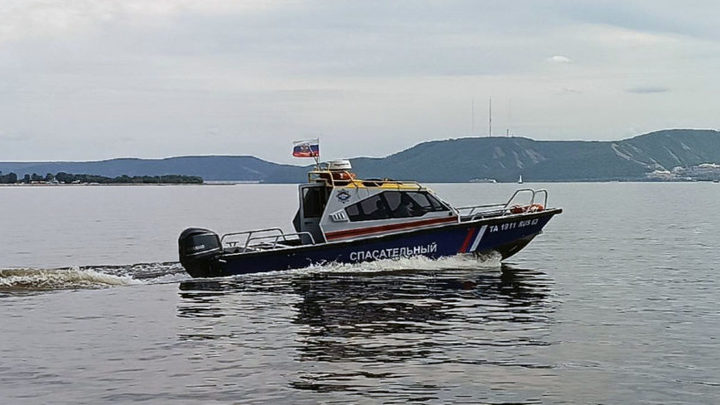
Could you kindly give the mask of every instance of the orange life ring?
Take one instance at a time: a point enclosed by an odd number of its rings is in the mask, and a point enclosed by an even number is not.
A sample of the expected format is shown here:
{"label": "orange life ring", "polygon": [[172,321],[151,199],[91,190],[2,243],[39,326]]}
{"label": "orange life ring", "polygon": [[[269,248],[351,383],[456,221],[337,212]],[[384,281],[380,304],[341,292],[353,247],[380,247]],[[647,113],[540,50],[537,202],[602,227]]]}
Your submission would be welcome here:
{"label": "orange life ring", "polygon": [[333,179],[338,180],[350,180],[355,178],[355,174],[348,172],[333,172],[332,171]]}
{"label": "orange life ring", "polygon": [[510,212],[513,214],[530,213],[539,212],[544,210],[544,206],[538,203],[534,203],[526,206],[518,205],[514,205],[510,207]]}
{"label": "orange life ring", "polygon": [[544,206],[543,205],[538,203],[534,203],[534,204],[529,205],[526,210],[526,212],[539,212],[544,210]]}

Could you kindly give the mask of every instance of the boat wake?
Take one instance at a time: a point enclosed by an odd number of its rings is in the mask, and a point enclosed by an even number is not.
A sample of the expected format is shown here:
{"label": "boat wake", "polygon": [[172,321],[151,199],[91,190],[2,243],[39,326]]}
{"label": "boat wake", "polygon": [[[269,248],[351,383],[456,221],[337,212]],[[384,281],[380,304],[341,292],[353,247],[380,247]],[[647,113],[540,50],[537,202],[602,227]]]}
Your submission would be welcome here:
{"label": "boat wake", "polygon": [[389,273],[411,271],[473,270],[500,269],[502,256],[495,251],[480,255],[474,254],[460,255],[433,259],[423,256],[415,256],[407,258],[396,258],[350,264],[333,262],[296,269],[248,274],[225,277],[230,279],[257,278],[262,278],[282,276],[298,276],[328,273],[358,274],[379,273]]}
{"label": "boat wake", "polygon": [[132,284],[135,280],[130,277],[122,277],[103,273],[89,269],[72,268],[64,269],[24,269],[4,269],[0,270],[0,290],[46,290],[69,289],[92,288],[106,287]]}
{"label": "boat wake", "polygon": [[361,273],[370,272],[387,272],[411,270],[431,270],[497,268],[501,267],[501,255],[495,251],[487,254],[477,255],[473,254],[444,257],[433,259],[423,256],[415,256],[407,258],[398,258],[350,264],[332,263],[319,266],[311,266],[304,269],[296,270],[299,272],[324,272],[328,271],[335,272]]}
{"label": "boat wake", "polygon": [[103,288],[139,284],[153,284],[178,282],[190,278],[178,263],[144,263],[124,266],[90,266],[48,269],[22,268],[0,269],[0,291],[38,291]]}
{"label": "boat wake", "polygon": [[[29,291],[41,291],[103,288],[134,285],[177,283],[191,279],[178,262],[164,262],[162,263],[145,263],[129,265],[93,266],[47,269],[25,268],[0,269],[0,291],[10,292]],[[481,256],[469,255],[430,259],[423,256],[350,264],[331,263],[313,266],[302,269],[261,273],[252,276],[265,278],[280,275],[288,276],[323,273],[378,273],[418,270],[476,269],[500,268],[500,254],[493,253]],[[242,278],[246,276],[234,276]]]}

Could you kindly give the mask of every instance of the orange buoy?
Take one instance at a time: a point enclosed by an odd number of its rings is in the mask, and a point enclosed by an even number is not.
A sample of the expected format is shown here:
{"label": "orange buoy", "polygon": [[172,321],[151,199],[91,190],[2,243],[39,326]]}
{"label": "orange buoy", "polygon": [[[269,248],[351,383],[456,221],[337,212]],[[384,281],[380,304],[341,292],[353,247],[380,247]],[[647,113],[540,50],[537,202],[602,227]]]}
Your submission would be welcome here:
{"label": "orange buoy", "polygon": [[345,171],[339,172],[335,171],[337,172],[332,172],[333,179],[338,180],[350,180],[355,178],[355,174]]}
{"label": "orange buoy", "polygon": [[526,212],[539,212],[544,210],[544,206],[543,205],[538,203],[534,203],[534,204],[529,205],[526,210]]}

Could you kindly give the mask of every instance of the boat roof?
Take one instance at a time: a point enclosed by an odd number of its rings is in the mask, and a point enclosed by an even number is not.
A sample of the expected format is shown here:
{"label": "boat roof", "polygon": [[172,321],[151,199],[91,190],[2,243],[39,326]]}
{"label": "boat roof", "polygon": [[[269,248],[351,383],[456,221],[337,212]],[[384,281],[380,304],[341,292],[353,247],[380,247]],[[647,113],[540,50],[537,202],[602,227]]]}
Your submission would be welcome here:
{"label": "boat roof", "polygon": [[381,179],[372,178],[370,179],[358,179],[354,173],[344,170],[326,170],[321,169],[317,170],[313,170],[308,173],[308,183],[323,183],[329,187],[373,188],[399,190],[428,190],[426,187],[415,181],[399,181],[387,178]]}

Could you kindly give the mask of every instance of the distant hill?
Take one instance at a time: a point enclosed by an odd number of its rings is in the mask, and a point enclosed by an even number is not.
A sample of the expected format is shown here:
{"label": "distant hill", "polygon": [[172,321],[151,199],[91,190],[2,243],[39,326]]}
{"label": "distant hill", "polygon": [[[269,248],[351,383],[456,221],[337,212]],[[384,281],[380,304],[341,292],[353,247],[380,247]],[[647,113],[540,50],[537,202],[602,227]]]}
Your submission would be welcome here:
{"label": "distant hill", "polygon": [[428,182],[461,182],[476,178],[491,178],[501,181],[516,181],[521,174],[526,181],[584,181],[644,179],[646,173],[659,169],[669,170],[676,166],[689,166],[712,162],[720,162],[720,132],[712,130],[665,130],[615,142],[561,141],[537,141],[520,137],[466,138],[422,143],[404,151],[381,159],[363,158],[353,160],[353,165],[357,172],[369,176],[391,176],[395,178],[419,178]]}
{"label": "distant hill", "polygon": [[0,162],[0,169],[3,173],[14,172],[21,177],[26,173],[30,174],[34,173],[41,174],[63,172],[77,174],[90,174],[111,177],[115,177],[123,175],[134,176],[157,176],[175,174],[197,176],[207,180],[265,181],[270,182],[291,182],[296,181],[297,166],[276,164],[251,156],[187,156],[161,159],[149,159],[123,158],[100,161],[84,162]]}
{"label": "distant hill", "polygon": [[[695,130],[679,129],[655,132],[620,141],[537,141],[521,137],[465,138],[425,142],[398,153],[382,158],[359,158],[351,159],[355,172],[364,177],[388,177],[398,179],[413,179],[426,182],[465,182],[473,178],[491,178],[500,181],[515,181],[521,174],[526,181],[573,181],[644,180],[646,174],[655,170],[670,170],[677,166],[686,167],[707,163],[720,163],[720,132],[713,130]],[[199,176],[206,180],[260,181],[269,183],[302,182],[306,177],[307,167],[277,164],[249,156],[188,156],[162,159],[133,159],[127,158],[93,162],[0,162],[0,172],[16,172],[21,178],[24,173],[46,174],[60,172],[92,174],[113,177],[122,175],[135,176],[155,176],[173,174]]]}

